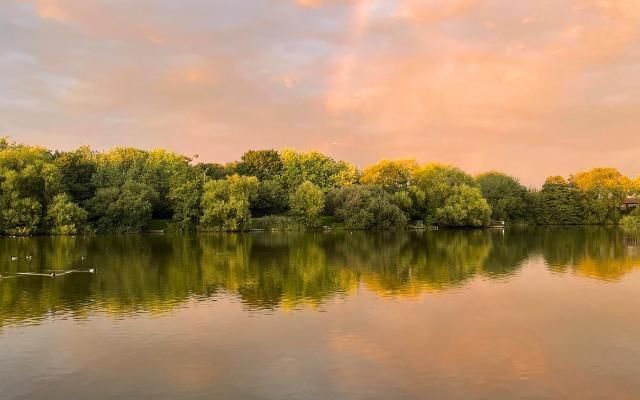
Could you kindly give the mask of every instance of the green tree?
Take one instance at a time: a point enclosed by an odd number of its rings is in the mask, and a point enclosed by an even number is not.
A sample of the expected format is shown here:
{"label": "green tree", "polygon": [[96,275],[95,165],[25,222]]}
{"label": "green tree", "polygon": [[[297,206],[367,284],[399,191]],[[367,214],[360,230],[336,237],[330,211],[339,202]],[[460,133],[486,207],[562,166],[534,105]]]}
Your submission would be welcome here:
{"label": "green tree", "polygon": [[435,214],[438,209],[443,207],[447,199],[456,192],[458,186],[465,185],[476,188],[477,184],[473,178],[458,168],[446,165],[435,163],[431,163],[420,167],[415,171],[414,176],[415,184],[424,194],[424,203],[421,211],[426,215],[425,220],[429,222],[435,221]]}
{"label": "green tree", "polygon": [[529,217],[527,210],[526,198],[528,194],[527,189],[515,178],[499,172],[492,171],[479,175],[476,180],[481,190],[483,196],[490,205],[492,212],[491,218],[494,220],[502,220],[510,222],[518,221],[523,222],[527,221]]}
{"label": "green tree", "polygon": [[407,217],[393,201],[393,197],[386,192],[382,187],[374,185],[364,186],[354,185],[332,190],[327,195],[326,207],[328,212],[333,215],[349,229],[365,229],[384,230],[405,228],[407,221]]}
{"label": "green tree", "polygon": [[196,229],[202,215],[202,211],[200,207],[203,190],[203,180],[197,175],[180,180],[172,184],[168,196],[168,200],[172,203],[173,214],[172,218],[173,222],[178,229],[185,231],[190,231]]}
{"label": "green tree", "polygon": [[42,206],[38,200],[31,198],[21,198],[14,195],[7,199],[3,199],[3,204],[0,213],[0,224],[3,233],[11,235],[29,235],[39,233],[42,211]]}
{"label": "green tree", "polygon": [[290,196],[289,203],[292,215],[296,217],[304,224],[308,227],[317,227],[319,223],[319,218],[324,208],[324,195],[321,189],[310,181],[304,181]]}
{"label": "green tree", "polygon": [[439,225],[446,226],[454,226],[461,227],[465,226],[478,227],[488,225],[491,214],[491,209],[489,205],[482,195],[480,189],[463,184],[455,186],[452,193],[445,200],[443,206],[436,209],[436,221]]}
{"label": "green tree", "polygon": [[360,182],[366,185],[379,185],[385,190],[390,193],[394,193],[406,190],[413,184],[413,174],[419,168],[415,160],[382,160],[375,164],[368,166],[363,170]]}
{"label": "green tree", "polygon": [[95,195],[96,188],[93,182],[93,177],[97,168],[97,164],[95,159],[96,155],[91,151],[89,147],[84,146],[74,151],[58,153],[55,156],[55,163],[58,167],[60,171],[63,190],[70,195],[73,201],[80,204],[88,200]]}
{"label": "green tree", "polygon": [[280,179],[286,190],[290,192],[296,190],[299,185],[305,181],[309,181],[325,192],[333,188],[350,185],[356,183],[358,178],[358,170],[352,165],[343,161],[336,161],[330,157],[317,152],[313,152],[303,153],[290,150],[284,150],[281,155],[283,164],[283,168]]}
{"label": "green tree", "polygon": [[120,187],[100,188],[96,191],[96,196],[87,203],[87,207],[90,212],[90,220],[94,222],[98,232],[116,232],[120,233],[133,232],[140,232],[147,229],[152,217],[153,208],[152,204],[156,201],[157,194],[149,185],[133,181],[127,181]]}
{"label": "green tree", "polygon": [[203,213],[200,223],[201,229],[206,230],[231,231],[240,231],[245,229],[251,220],[250,203],[257,193],[258,181],[256,177],[247,177],[236,175],[228,176],[225,180],[217,180],[207,181],[204,186],[204,191],[201,202],[201,206]]}
{"label": "green tree", "polygon": [[251,204],[251,211],[253,216],[260,217],[270,215],[280,214],[286,210],[288,203],[287,193],[279,180],[266,180],[259,182],[258,187],[257,194]]}
{"label": "green tree", "polygon": [[260,181],[271,180],[277,179],[281,174],[283,167],[283,163],[279,153],[274,150],[249,150],[242,155],[241,160],[237,166],[237,173],[241,175],[257,177]]}
{"label": "green tree", "polygon": [[547,178],[540,193],[540,202],[542,210],[542,219],[545,224],[579,224],[583,222],[583,211],[580,190],[560,176],[553,176]]}
{"label": "green tree", "polygon": [[620,206],[628,193],[632,192],[632,181],[615,169],[611,168],[596,168],[589,171],[579,173],[570,177],[569,182],[571,185],[582,191],[581,203],[583,215],[582,218],[584,223],[594,224],[617,223],[621,219]]}
{"label": "green tree", "polygon": [[55,196],[48,208],[47,213],[47,218],[51,233],[58,234],[76,234],[85,232],[87,228],[87,223],[88,213],[83,209],[72,201],[71,196],[65,193],[62,193]]}

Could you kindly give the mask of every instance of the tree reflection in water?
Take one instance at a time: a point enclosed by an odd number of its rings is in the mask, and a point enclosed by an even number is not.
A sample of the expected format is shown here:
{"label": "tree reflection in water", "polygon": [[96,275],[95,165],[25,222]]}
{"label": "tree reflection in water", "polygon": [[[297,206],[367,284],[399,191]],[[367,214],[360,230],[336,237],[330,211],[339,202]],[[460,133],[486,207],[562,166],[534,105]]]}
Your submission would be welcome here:
{"label": "tree reflection in water", "polygon": [[[487,230],[449,230],[399,233],[383,232],[354,232],[251,234],[206,234],[189,236],[153,235],[65,237],[0,238],[0,272],[5,278],[0,281],[0,325],[15,322],[36,322],[53,314],[79,318],[95,310],[117,314],[166,312],[190,299],[207,299],[225,295],[237,296],[249,309],[272,309],[280,307],[320,306],[323,301],[338,296],[348,296],[361,285],[383,297],[416,296],[426,292],[443,291],[461,286],[478,276],[489,279],[506,278],[517,273],[527,259],[542,257],[547,268],[556,273],[571,273],[603,280],[619,280],[637,267],[640,256],[638,236],[614,227],[591,227],[573,228],[560,227],[501,231]],[[74,274],[58,278],[38,277],[14,277],[17,272],[42,272],[49,269],[89,268],[99,267],[99,274]]]}

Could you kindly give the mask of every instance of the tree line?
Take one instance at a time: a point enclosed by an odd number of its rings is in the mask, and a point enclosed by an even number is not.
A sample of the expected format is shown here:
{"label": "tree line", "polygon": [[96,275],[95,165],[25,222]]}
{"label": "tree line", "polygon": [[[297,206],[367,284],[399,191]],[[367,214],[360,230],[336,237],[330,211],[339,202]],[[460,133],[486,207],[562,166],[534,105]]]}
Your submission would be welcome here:
{"label": "tree line", "polygon": [[0,137],[0,233],[9,235],[54,234],[77,234],[91,232],[141,232],[152,228],[157,220],[170,221],[170,228],[183,231],[240,231],[253,228],[312,229],[326,225],[345,229],[380,230],[403,229],[409,225],[421,224],[448,227],[483,227],[498,219],[509,224],[535,225],[624,224],[630,226],[640,223],[640,211],[627,212],[620,207],[626,197],[640,192],[640,179],[633,180],[610,168],[598,168],[565,178],[558,176],[549,177],[540,190],[524,187],[516,178],[494,171],[472,176],[453,166],[435,163],[420,164],[413,160],[384,160],[360,170],[351,164],[317,152],[249,150],[238,161],[225,164],[198,163],[186,156],[163,150],[148,151],[131,148],[118,148],[104,152],[97,152],[83,146],[73,151],[52,151],[41,147],[24,145]]}

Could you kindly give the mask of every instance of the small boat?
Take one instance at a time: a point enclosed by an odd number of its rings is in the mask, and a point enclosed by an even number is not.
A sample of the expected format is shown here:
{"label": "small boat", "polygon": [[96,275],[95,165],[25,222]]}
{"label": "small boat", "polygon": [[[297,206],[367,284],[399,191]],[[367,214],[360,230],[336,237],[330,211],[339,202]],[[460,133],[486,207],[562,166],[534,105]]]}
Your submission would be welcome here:
{"label": "small boat", "polygon": [[489,227],[489,228],[494,229],[504,229],[505,227],[505,221],[491,221]]}

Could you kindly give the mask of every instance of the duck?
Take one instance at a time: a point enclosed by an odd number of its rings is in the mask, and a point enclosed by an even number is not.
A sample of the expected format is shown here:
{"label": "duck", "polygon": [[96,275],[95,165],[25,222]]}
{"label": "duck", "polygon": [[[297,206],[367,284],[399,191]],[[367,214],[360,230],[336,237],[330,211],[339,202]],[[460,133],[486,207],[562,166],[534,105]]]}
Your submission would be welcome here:
{"label": "duck", "polygon": [[27,256],[25,257],[27,261],[28,259],[29,261],[32,260],[32,256]]}
{"label": "duck", "polygon": [[18,259],[18,257],[16,256],[12,256],[11,259],[11,261],[17,261]]}
{"label": "duck", "polygon": [[50,277],[55,278],[56,276],[56,272],[51,272],[49,275]]}
{"label": "duck", "polygon": [[96,273],[97,269],[95,268],[90,268],[89,271],[89,273]]}

